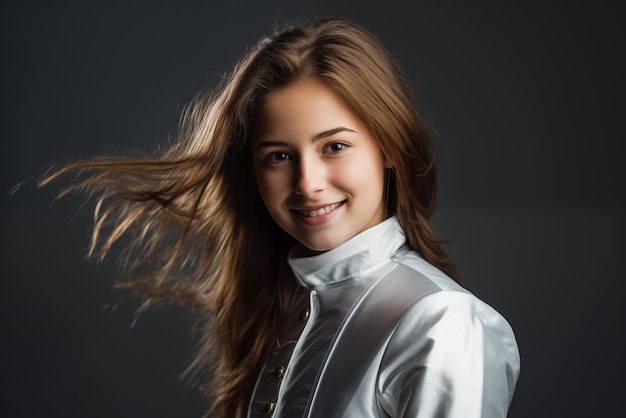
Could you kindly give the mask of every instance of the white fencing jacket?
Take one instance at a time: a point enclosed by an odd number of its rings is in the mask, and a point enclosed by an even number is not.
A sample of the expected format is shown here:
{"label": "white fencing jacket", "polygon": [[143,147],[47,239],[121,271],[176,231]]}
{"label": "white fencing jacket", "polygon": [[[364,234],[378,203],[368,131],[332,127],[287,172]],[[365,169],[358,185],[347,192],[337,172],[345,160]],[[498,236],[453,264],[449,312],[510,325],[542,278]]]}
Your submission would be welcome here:
{"label": "white fencing jacket", "polygon": [[361,233],[334,249],[317,256],[300,258],[290,256],[289,263],[300,286],[301,297],[295,299],[287,323],[257,381],[247,412],[247,417],[322,418],[416,417],[425,418],[505,418],[512,398],[519,372],[519,352],[514,334],[509,324],[499,313],[424,260],[406,245],[404,233],[396,218],[392,217]]}

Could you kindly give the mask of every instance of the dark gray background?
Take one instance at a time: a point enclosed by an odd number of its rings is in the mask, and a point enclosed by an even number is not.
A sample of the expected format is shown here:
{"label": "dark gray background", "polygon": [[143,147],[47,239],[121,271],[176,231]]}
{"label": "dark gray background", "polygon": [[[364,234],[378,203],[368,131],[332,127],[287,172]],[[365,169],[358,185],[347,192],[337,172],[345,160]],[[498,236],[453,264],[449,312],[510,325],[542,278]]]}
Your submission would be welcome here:
{"label": "dark gray background", "polygon": [[250,44],[285,21],[330,15],[352,18],[375,32],[402,64],[424,114],[439,133],[440,203],[435,225],[452,242],[448,247],[479,296],[502,312],[516,330],[522,358],[522,372],[509,417],[617,417],[625,388],[623,274],[625,187],[624,142],[624,7],[615,2],[576,3],[476,2],[340,2],[250,1],[166,3],[162,2],[4,2],[1,7],[1,103],[2,305],[2,394],[1,417],[198,417],[203,408],[199,396],[176,380],[193,348],[190,316],[175,304],[145,315],[131,328],[136,301],[123,292],[109,289],[117,277],[114,259],[98,265],[83,258],[88,244],[91,205],[79,210],[82,198],[71,197],[51,206],[56,188],[39,191],[28,185],[11,196],[8,191],[20,181],[39,175],[48,163],[107,153],[127,153],[132,147],[148,152],[175,136],[182,107],[200,87],[217,80]]}

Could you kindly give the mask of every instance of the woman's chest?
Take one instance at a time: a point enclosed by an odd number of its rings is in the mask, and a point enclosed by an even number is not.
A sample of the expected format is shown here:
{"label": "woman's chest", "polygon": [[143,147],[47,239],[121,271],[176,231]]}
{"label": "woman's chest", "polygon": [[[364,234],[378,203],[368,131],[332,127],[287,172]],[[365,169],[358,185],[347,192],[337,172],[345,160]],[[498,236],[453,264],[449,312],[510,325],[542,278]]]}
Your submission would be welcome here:
{"label": "woman's chest", "polygon": [[267,363],[258,379],[248,413],[250,418],[272,416],[286,418],[348,416],[379,416],[376,398],[376,381],[384,348],[398,317],[387,315],[389,300],[376,286],[381,275],[345,286],[315,291],[296,299],[288,315],[286,326],[272,349]]}

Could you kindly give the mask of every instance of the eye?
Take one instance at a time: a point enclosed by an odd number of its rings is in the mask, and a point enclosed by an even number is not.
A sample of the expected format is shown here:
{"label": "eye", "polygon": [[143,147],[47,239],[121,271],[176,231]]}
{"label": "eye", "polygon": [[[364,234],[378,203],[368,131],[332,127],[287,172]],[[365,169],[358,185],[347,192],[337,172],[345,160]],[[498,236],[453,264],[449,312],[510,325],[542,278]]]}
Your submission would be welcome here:
{"label": "eye", "polygon": [[339,153],[343,151],[348,148],[348,145],[344,143],[338,142],[333,142],[326,145],[323,150],[328,153],[335,154]]}
{"label": "eye", "polygon": [[271,164],[276,164],[285,161],[290,160],[291,158],[288,153],[280,151],[276,151],[274,152],[268,153],[264,158],[264,162]]}

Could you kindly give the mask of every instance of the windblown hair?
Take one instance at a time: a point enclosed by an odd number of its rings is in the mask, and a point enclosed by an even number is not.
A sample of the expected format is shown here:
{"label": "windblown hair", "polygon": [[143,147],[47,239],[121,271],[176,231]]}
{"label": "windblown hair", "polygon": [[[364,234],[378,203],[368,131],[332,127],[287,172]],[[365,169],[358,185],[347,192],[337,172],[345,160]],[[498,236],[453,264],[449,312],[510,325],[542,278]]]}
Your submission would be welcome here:
{"label": "windblown hair", "polygon": [[225,417],[236,416],[244,411],[258,373],[280,329],[294,284],[286,265],[287,252],[295,242],[275,224],[262,203],[254,178],[250,141],[260,107],[275,90],[301,79],[315,78],[333,90],[362,120],[376,139],[385,158],[390,164],[386,189],[387,214],[396,215],[406,233],[408,244],[428,261],[452,277],[456,276],[454,265],[441,246],[429,224],[436,198],[436,171],[433,144],[428,131],[416,108],[411,91],[398,67],[380,42],[364,28],[346,20],[324,18],[307,24],[291,26],[264,39],[244,55],[216,89],[200,94],[186,109],[181,120],[180,139],[170,148],[150,158],[103,158],[71,164],[44,180],[43,185],[68,172],[79,172],[79,180],[67,191],[86,190],[98,195],[90,255],[103,258],[119,238],[128,234],[132,266],[150,266],[151,270],[126,281],[124,285],[147,295],[147,303],[166,298],[181,300],[199,310],[204,329],[195,360],[190,365],[190,370],[214,376],[210,394],[214,414]]}

